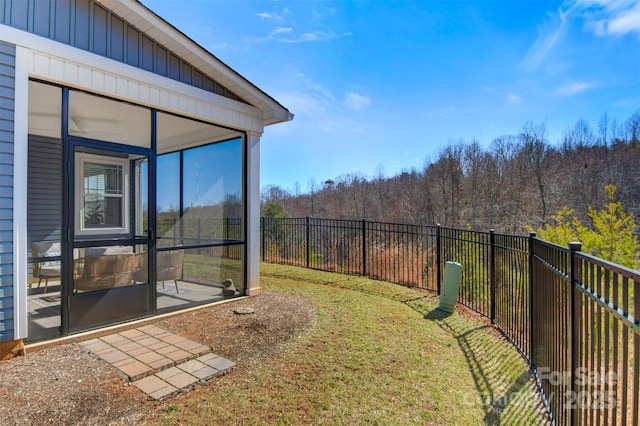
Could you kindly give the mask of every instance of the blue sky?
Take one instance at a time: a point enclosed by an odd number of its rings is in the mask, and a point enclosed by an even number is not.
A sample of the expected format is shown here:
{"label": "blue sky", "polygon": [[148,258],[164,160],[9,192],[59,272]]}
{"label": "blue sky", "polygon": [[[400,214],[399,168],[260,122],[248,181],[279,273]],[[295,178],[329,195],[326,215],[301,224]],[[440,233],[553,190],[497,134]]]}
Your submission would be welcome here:
{"label": "blue sky", "polygon": [[311,179],[317,184],[355,172],[371,178],[381,170],[387,178],[412,168],[420,169],[450,142],[477,139],[485,148],[498,136],[518,133],[527,122],[545,123],[550,142],[557,143],[565,130],[583,118],[595,128],[603,113],[621,122],[640,109],[640,4],[637,0],[505,1],[462,1],[186,0],[142,0],[144,4],[287,107],[296,116],[292,122],[267,127],[261,143],[261,186],[276,185],[292,191],[297,183],[302,193],[308,190]]}
{"label": "blue sky", "polygon": [[[214,205],[231,196],[241,197],[242,191],[242,146],[240,138],[222,143],[207,145],[185,150],[183,158],[184,163],[183,192],[185,207],[209,205]],[[180,168],[180,157],[175,153],[170,153],[158,157],[157,169],[165,172],[157,175],[157,204],[159,212],[177,209],[180,204],[180,181],[174,177],[178,175]],[[146,199],[146,191],[143,191],[143,199]],[[213,163],[216,167],[210,167]],[[145,168],[143,173],[147,173]]]}

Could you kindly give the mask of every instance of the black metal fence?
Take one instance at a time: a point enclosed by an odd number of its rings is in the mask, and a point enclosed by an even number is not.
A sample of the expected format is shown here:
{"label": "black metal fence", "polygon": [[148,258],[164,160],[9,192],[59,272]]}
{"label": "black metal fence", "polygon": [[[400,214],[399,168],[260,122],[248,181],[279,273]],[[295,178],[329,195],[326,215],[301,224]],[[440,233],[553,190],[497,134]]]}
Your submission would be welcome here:
{"label": "black metal fence", "polygon": [[534,234],[522,236],[431,226],[309,218],[261,218],[261,252],[263,261],[364,276],[414,287],[440,292],[444,261],[456,261],[463,265],[458,302],[491,319],[528,361],[534,373],[551,419],[555,424],[638,425],[640,382],[640,301],[640,273],[580,252],[580,246],[561,247],[536,238]]}
{"label": "black metal fence", "polygon": [[185,246],[212,256],[234,259],[241,259],[243,251],[242,244],[244,240],[243,233],[244,224],[241,218],[206,218],[185,216],[181,218],[166,215],[157,218],[158,247],[174,247]]}

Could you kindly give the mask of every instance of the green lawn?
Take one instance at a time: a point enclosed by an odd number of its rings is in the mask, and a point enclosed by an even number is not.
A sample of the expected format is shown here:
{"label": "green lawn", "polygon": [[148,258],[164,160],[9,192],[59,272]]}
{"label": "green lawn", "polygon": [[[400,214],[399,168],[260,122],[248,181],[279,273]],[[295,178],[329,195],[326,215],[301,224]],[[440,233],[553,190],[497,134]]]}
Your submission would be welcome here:
{"label": "green lawn", "polygon": [[188,422],[195,424],[368,424],[391,425],[420,424],[539,424],[546,419],[540,415],[540,400],[528,372],[527,365],[514,348],[486,323],[470,316],[457,313],[446,317],[436,310],[438,299],[430,293],[365,278],[262,263],[262,286],[265,291],[297,294],[310,300],[317,308],[317,326],[289,343],[282,354],[253,368],[229,385],[214,387],[204,400],[196,402],[198,417],[185,419],[178,410],[166,412],[162,421],[167,424]]}

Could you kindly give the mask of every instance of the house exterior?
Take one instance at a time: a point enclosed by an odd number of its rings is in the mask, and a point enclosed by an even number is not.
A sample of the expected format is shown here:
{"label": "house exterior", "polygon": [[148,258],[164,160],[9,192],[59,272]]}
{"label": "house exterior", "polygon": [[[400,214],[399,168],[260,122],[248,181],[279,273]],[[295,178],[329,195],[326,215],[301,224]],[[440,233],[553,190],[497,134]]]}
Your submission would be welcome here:
{"label": "house exterior", "polygon": [[0,342],[5,348],[22,341],[31,342],[55,338],[230,297],[222,288],[232,283],[237,295],[259,294],[259,195],[260,139],[266,126],[291,120],[293,115],[275,100],[136,0],[0,0]]}

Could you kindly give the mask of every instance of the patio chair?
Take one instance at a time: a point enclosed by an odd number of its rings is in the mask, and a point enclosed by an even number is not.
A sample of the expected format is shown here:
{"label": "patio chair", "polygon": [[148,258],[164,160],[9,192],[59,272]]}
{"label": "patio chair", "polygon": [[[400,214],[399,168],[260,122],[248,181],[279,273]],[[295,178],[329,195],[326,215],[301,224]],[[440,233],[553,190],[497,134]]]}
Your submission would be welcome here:
{"label": "patio chair", "polygon": [[[38,279],[38,289],[44,280],[44,288],[43,292],[46,294],[49,280],[59,280],[61,272],[61,264],[59,260],[52,261],[48,261],[34,262],[32,266],[32,273],[33,277]],[[48,242],[36,242],[32,243],[32,251],[31,255],[33,258],[54,257],[61,256],[61,246],[60,242]],[[28,287],[31,287],[31,283],[29,283]]]}
{"label": "patio chair", "polygon": [[[176,293],[179,293],[177,281],[182,278],[184,254],[184,250],[174,250],[170,251],[157,252],[157,282],[161,282],[164,290],[165,286],[165,281],[173,281],[176,289]],[[138,258],[135,269],[134,278],[136,282],[148,282],[147,271],[147,261],[148,253],[144,252],[137,254]]]}
{"label": "patio chair", "polygon": [[179,293],[177,282],[177,280],[182,278],[183,272],[183,268],[184,250],[175,250],[171,251],[157,252],[157,281],[162,282],[164,290],[164,282],[166,281],[173,280],[176,289],[176,293]]}

